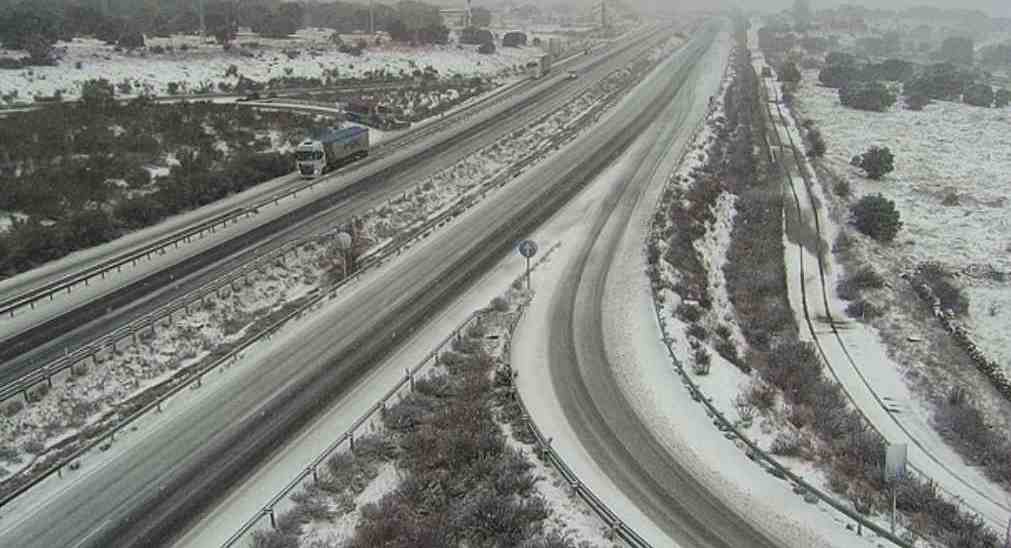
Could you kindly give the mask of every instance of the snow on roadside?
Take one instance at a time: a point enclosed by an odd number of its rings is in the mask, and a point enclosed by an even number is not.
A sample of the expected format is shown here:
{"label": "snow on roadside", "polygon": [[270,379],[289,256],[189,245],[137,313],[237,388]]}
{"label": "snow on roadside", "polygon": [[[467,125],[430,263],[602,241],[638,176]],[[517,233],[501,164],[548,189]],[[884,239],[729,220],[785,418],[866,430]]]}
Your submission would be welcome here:
{"label": "snow on roadside", "polygon": [[[639,368],[624,377],[628,392],[645,400],[643,415],[667,441],[672,450],[695,458],[685,457],[685,462],[719,462],[719,468],[695,465],[695,471],[731,501],[761,495],[759,504],[735,504],[740,512],[776,538],[797,546],[852,546],[877,544],[874,539],[857,537],[846,529],[847,519],[822,505],[815,505],[803,499],[770,475],[758,473],[742,450],[719,451],[719,457],[705,458],[721,443],[727,443],[704,415],[702,406],[693,403],[670,365],[666,347],[659,343],[655,316],[650,315],[653,302],[649,284],[643,279],[638,285],[621,291],[616,283],[614,300],[610,307],[620,315],[613,323],[618,332],[608,338],[616,347],[617,363],[640,363]],[[729,244],[734,215],[733,196],[722,194],[711,207],[713,220],[707,224],[705,234],[695,242],[695,248],[707,270],[712,311],[705,314],[704,323],[711,327],[713,317],[729,329],[738,349],[747,348],[740,334],[722,273]],[[767,450],[783,426],[773,419],[763,417],[757,428],[752,426],[753,411],[737,403],[755,381],[717,353],[710,353],[712,364],[705,374],[693,373],[692,378],[706,398],[751,439]],[[688,325],[674,312],[681,299],[671,290],[677,278],[676,265],[661,264],[660,318],[674,354],[691,370],[696,348],[706,344],[688,336]],[[824,475],[805,463],[799,461],[785,463],[813,485],[825,480]],[[688,181],[686,176],[695,166],[688,162],[674,173],[669,184],[679,186]],[[616,264],[632,263],[624,268],[631,271],[644,261],[628,252]],[[643,212],[638,221],[641,231],[647,232],[649,213]],[[680,441],[664,425],[677,419]],[[722,97],[715,110],[710,119],[722,115]],[[620,343],[622,334],[639,342]],[[694,162],[702,163],[706,155],[697,155]],[[612,271],[611,276],[617,279],[622,277],[620,272]],[[637,301],[647,311],[635,310]],[[707,143],[705,131],[698,140]],[[747,464],[732,464],[737,459]]]}
{"label": "snow on roadside", "polygon": [[[121,403],[208,358],[215,350],[239,340],[252,322],[319,288],[326,278],[327,247],[313,244],[300,246],[295,262],[271,265],[269,272],[254,275],[235,293],[211,301],[202,309],[165,328],[139,335],[140,343],[115,353],[64,382],[56,382],[53,389],[38,402],[17,410],[6,403],[0,417],[0,439],[11,449],[0,454],[0,478],[26,470],[42,454],[59,440],[78,433],[101,415],[107,420]],[[629,74],[621,69],[533,127],[520,130],[419,183],[411,192],[363,215],[366,238],[373,240],[373,253],[462,200],[478,201],[489,183],[518,160],[528,155],[542,157],[573,139],[593,123],[584,116],[590,108],[599,113],[612,106],[614,97]],[[571,128],[569,123],[578,118],[581,122],[579,128]],[[571,130],[561,139],[557,138],[563,129]]]}
{"label": "snow on roadside", "polygon": [[[936,390],[945,390],[949,382],[933,376],[929,370],[892,344],[896,338],[887,339],[878,328],[851,320],[839,332],[839,340],[829,331],[818,331],[816,335],[827,355],[830,368],[875,427],[890,442],[910,444],[910,464],[914,470],[934,479],[946,497],[962,499],[992,527],[1001,528],[1007,520],[1004,489],[986,478],[980,469],[967,462],[940,436],[933,423],[933,403],[918,389],[927,384]],[[812,219],[811,200],[819,204],[822,238],[830,247],[840,232],[845,213],[835,196],[828,196],[818,175],[807,168],[813,184],[809,186],[797,186],[805,218]],[[787,274],[791,300],[798,325],[804,325],[804,311],[796,304],[801,301],[800,284],[808,284],[808,295],[820,293],[820,286],[811,274],[799,283],[798,261],[803,260],[809,269],[817,268],[818,259],[806,250],[798,251],[796,244],[785,240]],[[853,244],[863,256],[877,255],[870,261],[891,285],[907,283],[898,278],[908,263],[894,247],[877,246],[858,236]],[[833,254],[825,254],[823,261],[829,293],[828,304],[832,317],[841,322],[849,320],[843,312],[848,304],[837,295],[836,288],[846,276]],[[912,317],[898,307],[890,305],[886,317],[903,335],[919,331],[917,323],[934,319]],[[778,119],[774,122],[785,139],[787,133],[799,146],[802,142],[797,121],[784,105],[785,128]],[[808,299],[812,317],[826,317],[822,299]],[[831,130],[818,118],[814,118],[826,139],[831,139]],[[771,78],[765,80],[771,94],[779,95],[779,85]],[[811,85],[803,85],[799,94],[798,109],[803,111],[803,98]],[[758,72],[764,64],[761,54],[756,52],[754,59]],[[801,340],[811,340],[811,334],[805,329],[801,329]],[[893,185],[880,183],[874,185],[874,192]],[[835,160],[838,164],[846,153],[837,151]],[[831,169],[837,173],[848,168],[836,165]],[[978,396],[985,401],[991,400],[981,392]],[[827,204],[831,209],[831,216],[824,209]],[[911,243],[901,247],[908,250]],[[848,353],[844,353],[840,340]]]}
{"label": "snow on roadside", "polygon": [[[797,95],[797,108],[806,117],[815,120],[828,144],[824,165],[850,184],[855,198],[877,192],[895,201],[904,225],[892,246],[862,246],[867,257],[891,279],[925,261],[938,261],[957,274],[970,299],[969,314],[964,323],[981,349],[1011,374],[1011,340],[1005,328],[1011,318],[1011,269],[1007,231],[1011,224],[1011,207],[1005,194],[1011,168],[1011,110],[978,108],[960,103],[937,101],[917,112],[895,107],[884,113],[870,113],[841,107],[835,90],[809,84],[816,75],[808,71]],[[888,146],[895,156],[895,171],[879,183],[862,177],[849,163],[849,159],[872,145]],[[994,277],[972,275],[976,272],[993,273]]]}
{"label": "snow on roadside", "polygon": [[2,477],[24,470],[59,441],[82,432],[88,427],[114,416],[122,403],[204,361],[215,351],[238,341],[258,318],[265,317],[307,294],[324,274],[317,265],[324,251],[321,246],[305,245],[283,264],[270,264],[265,271],[251,273],[247,280],[226,296],[216,296],[185,315],[176,315],[170,325],[158,325],[155,330],[138,333],[138,342],[118,349],[97,362],[75,366],[64,381],[56,380],[51,388],[35,402],[26,405],[15,399],[5,402],[0,417],[0,440],[5,447],[13,449],[0,456],[7,473],[0,473]]}
{"label": "snow on roadside", "polygon": [[[340,78],[361,78],[372,71],[383,70],[393,75],[431,66],[443,77],[513,75],[515,66],[521,67],[541,54],[541,48],[499,48],[494,55],[477,54],[476,47],[436,46],[405,47],[390,43],[368,47],[360,58],[339,52],[328,40],[330,32],[325,29],[302,29],[289,40],[274,40],[257,37],[240,37],[237,46],[225,52],[219,44],[205,44],[199,36],[149,37],[146,48],[122,53],[94,38],[76,38],[69,42],[59,42],[56,47],[62,58],[59,65],[50,67],[31,67],[14,70],[0,70],[0,95],[18,91],[18,101],[31,101],[35,95],[50,96],[61,89],[65,98],[78,97],[84,81],[103,77],[116,85],[128,79],[132,84],[131,96],[146,92],[158,95],[167,95],[169,82],[186,82],[184,92],[206,86],[216,93],[219,83],[236,84],[237,76],[226,76],[230,66],[235,65],[240,75],[263,83],[273,78],[323,78],[326,70],[337,70]],[[175,51],[160,54],[150,53],[150,47],[169,47]],[[23,56],[24,52],[0,51],[0,57]],[[298,52],[291,59],[285,51]]]}

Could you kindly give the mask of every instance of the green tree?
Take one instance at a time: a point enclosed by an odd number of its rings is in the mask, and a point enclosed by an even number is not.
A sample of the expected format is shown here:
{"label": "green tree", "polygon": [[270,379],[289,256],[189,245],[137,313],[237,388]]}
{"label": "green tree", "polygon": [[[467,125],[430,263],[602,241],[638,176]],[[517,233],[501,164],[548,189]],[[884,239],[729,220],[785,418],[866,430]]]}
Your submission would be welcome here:
{"label": "green tree", "polygon": [[4,14],[0,16],[0,44],[7,49],[25,50],[36,43],[40,43],[49,48],[59,39],[62,22],[61,16],[56,12],[36,2],[21,2],[10,10],[3,10]]}
{"label": "green tree", "polygon": [[998,108],[1003,108],[1008,106],[1011,102],[1011,92],[1004,88],[996,90],[995,97],[995,106]]}
{"label": "green tree", "polygon": [[888,147],[882,147],[872,146],[859,157],[859,167],[864,170],[869,179],[879,180],[885,175],[894,170],[894,157]]}
{"label": "green tree", "polygon": [[899,213],[896,209],[894,201],[888,199],[879,194],[863,196],[851,209],[854,224],[861,232],[879,241],[888,242],[893,240],[902,226]]}
{"label": "green tree", "polygon": [[920,93],[906,96],[905,101],[907,108],[914,111],[920,111],[931,102],[930,98]]}
{"label": "green tree", "polygon": [[157,222],[163,218],[165,214],[164,207],[156,200],[149,196],[138,196],[132,198],[126,199],[119,202],[114,209],[113,213],[118,222],[127,228],[134,229],[149,226]]}
{"label": "green tree", "polygon": [[882,112],[886,110],[896,102],[896,96],[884,84],[875,81],[863,83],[859,82],[843,86],[837,91],[842,105],[859,110]]}
{"label": "green tree", "polygon": [[967,37],[949,37],[943,41],[940,51],[940,58],[949,62],[966,65],[972,65],[974,57],[974,44],[972,39]]}
{"label": "green tree", "polygon": [[778,74],[778,80],[781,82],[790,82],[797,83],[801,81],[802,75],[796,64],[788,61],[784,63],[779,67]]}
{"label": "green tree", "polygon": [[808,150],[808,155],[814,157],[822,157],[828,149],[820,130],[813,128],[807,132]]}
{"label": "green tree", "polygon": [[103,78],[85,81],[82,85],[81,94],[81,102],[83,107],[88,110],[94,112],[103,112],[110,110],[116,106],[114,86],[107,80]]}
{"label": "green tree", "polygon": [[966,87],[963,97],[963,101],[967,104],[979,107],[991,107],[994,103],[994,92],[990,85],[983,83],[973,83]]}
{"label": "green tree", "polygon": [[491,25],[492,15],[488,9],[481,7],[476,7],[471,10],[471,25],[478,27],[488,27]]}

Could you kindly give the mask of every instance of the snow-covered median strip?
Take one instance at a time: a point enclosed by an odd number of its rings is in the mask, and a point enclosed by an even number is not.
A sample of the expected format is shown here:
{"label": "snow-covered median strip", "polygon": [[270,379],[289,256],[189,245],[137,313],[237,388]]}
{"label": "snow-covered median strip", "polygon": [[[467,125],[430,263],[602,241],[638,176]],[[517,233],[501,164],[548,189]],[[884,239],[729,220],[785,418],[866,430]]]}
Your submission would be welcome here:
{"label": "snow-covered median strip", "polygon": [[[440,545],[458,545],[463,541],[481,544],[516,545],[527,542],[563,542],[607,546],[606,527],[567,489],[555,470],[540,462],[511,387],[512,372],[502,356],[508,353],[509,340],[529,296],[519,278],[505,296],[494,298],[490,306],[474,313],[440,342],[429,357],[412,369],[410,379],[404,379],[345,434],[309,464],[307,469],[227,541],[226,547],[252,543],[257,546],[281,543],[344,545],[349,542],[375,544],[396,538],[436,535]],[[462,499],[447,505],[433,491],[449,489],[462,482],[468,487]],[[472,450],[479,436],[481,451]],[[538,263],[551,256],[549,249]]]}

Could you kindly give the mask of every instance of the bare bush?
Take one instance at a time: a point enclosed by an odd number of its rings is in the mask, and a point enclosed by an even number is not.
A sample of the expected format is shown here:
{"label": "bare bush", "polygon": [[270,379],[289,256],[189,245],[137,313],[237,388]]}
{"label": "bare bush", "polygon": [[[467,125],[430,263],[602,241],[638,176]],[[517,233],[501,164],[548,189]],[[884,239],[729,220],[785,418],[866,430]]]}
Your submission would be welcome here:
{"label": "bare bush", "polygon": [[686,331],[687,335],[695,338],[700,341],[706,340],[708,334],[705,328],[701,325],[697,323],[692,323]]}
{"label": "bare bush", "polygon": [[779,456],[796,457],[800,456],[804,449],[804,442],[802,436],[792,431],[778,433],[770,446],[770,452],[775,455]]}
{"label": "bare bush", "polygon": [[299,539],[298,535],[294,535],[277,530],[256,530],[253,535],[251,544],[252,548],[299,548]]}
{"label": "bare bush", "polygon": [[50,391],[50,386],[45,382],[40,382],[27,391],[26,399],[32,403],[41,401]]}
{"label": "bare bush", "polygon": [[507,300],[501,297],[495,297],[491,302],[491,308],[497,312],[507,312],[510,308]]}
{"label": "bare bush", "polygon": [[698,306],[690,304],[682,303],[677,306],[675,313],[685,322],[688,323],[696,323],[701,319],[702,313]]}
{"label": "bare bush", "polygon": [[704,376],[709,374],[711,365],[711,357],[707,351],[703,348],[698,348],[693,355],[693,370],[696,375]]}
{"label": "bare bush", "polygon": [[841,281],[837,285],[837,293],[841,299],[852,301],[857,299],[865,289],[879,289],[885,286],[883,277],[879,274],[870,266],[865,266],[857,272]]}
{"label": "bare bush", "polygon": [[41,440],[35,439],[31,439],[26,441],[22,444],[22,450],[26,453],[37,455],[42,454],[45,450],[45,444]]}
{"label": "bare bush", "polygon": [[21,400],[13,399],[4,404],[2,408],[2,413],[5,417],[9,418],[13,417],[24,408],[24,404]]}
{"label": "bare bush", "polygon": [[861,319],[871,319],[878,317],[882,314],[881,308],[865,299],[859,299],[848,304],[845,311],[848,316]]}
{"label": "bare bush", "polygon": [[326,500],[324,494],[318,491],[308,490],[298,492],[291,495],[290,499],[294,502],[299,509],[299,514],[306,516],[309,522],[316,521],[332,521],[336,514],[330,507]]}
{"label": "bare bush", "polygon": [[774,386],[760,381],[755,381],[750,386],[747,393],[747,399],[758,411],[766,412],[770,410],[774,407],[776,400],[776,390]]}
{"label": "bare bush", "polygon": [[914,276],[914,282],[923,284],[930,288],[934,295],[940,302],[942,309],[950,311],[957,315],[963,315],[967,313],[969,308],[969,301],[962,289],[954,285],[952,281],[953,277],[939,262],[927,262],[918,266]]}

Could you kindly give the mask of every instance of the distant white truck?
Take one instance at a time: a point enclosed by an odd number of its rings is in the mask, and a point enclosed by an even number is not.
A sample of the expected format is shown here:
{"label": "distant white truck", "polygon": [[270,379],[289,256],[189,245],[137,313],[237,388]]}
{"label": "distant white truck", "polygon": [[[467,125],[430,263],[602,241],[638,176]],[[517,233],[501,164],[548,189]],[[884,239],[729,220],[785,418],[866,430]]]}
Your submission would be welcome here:
{"label": "distant white truck", "polygon": [[303,140],[295,149],[296,168],[302,177],[307,179],[317,177],[329,170],[339,166],[367,156],[369,152],[369,135],[368,128],[355,127],[339,128],[326,128],[315,137]]}
{"label": "distant white truck", "polygon": [[537,64],[536,71],[534,77],[536,79],[542,78],[550,73],[552,65],[552,57],[549,53],[541,56]]}

